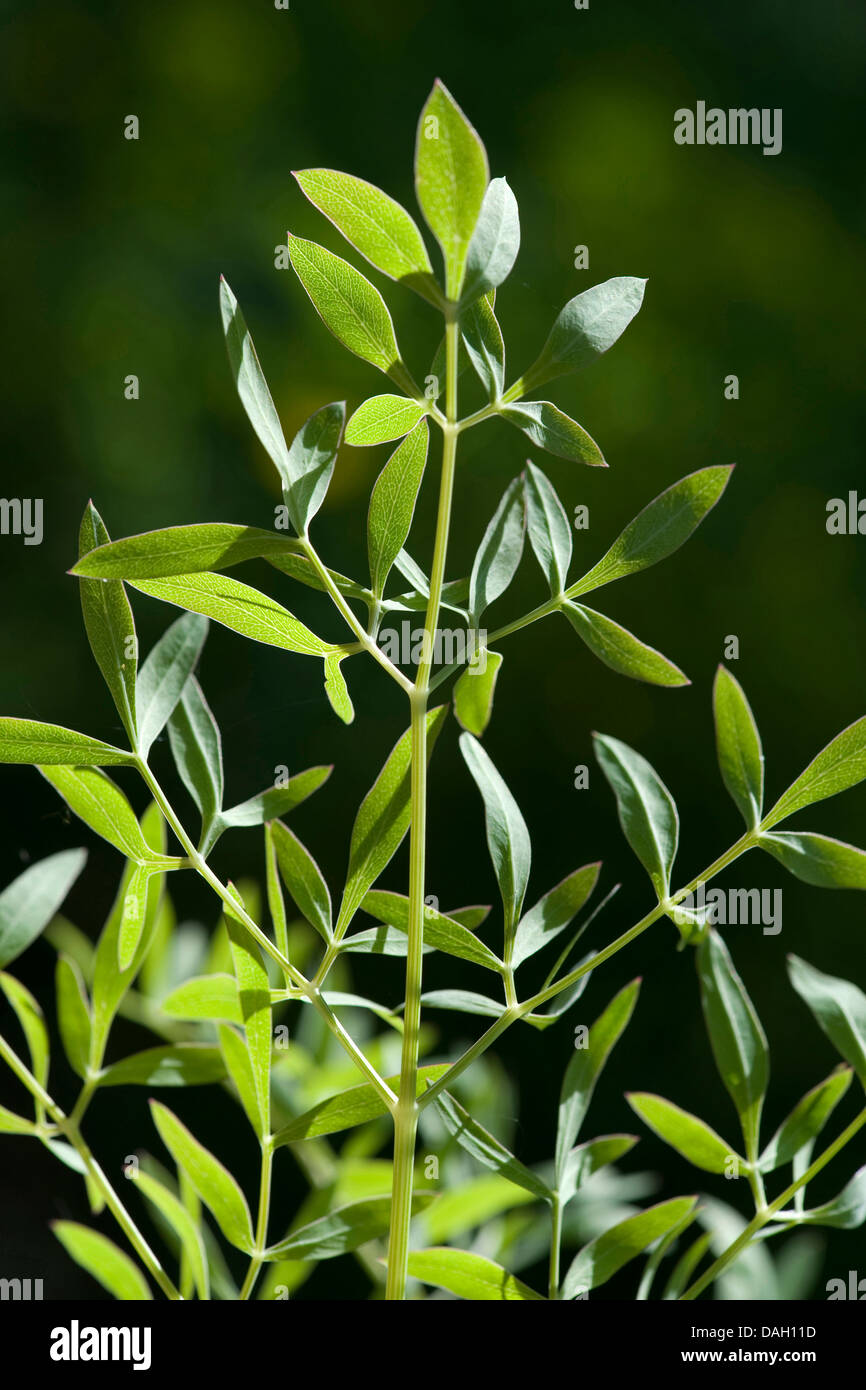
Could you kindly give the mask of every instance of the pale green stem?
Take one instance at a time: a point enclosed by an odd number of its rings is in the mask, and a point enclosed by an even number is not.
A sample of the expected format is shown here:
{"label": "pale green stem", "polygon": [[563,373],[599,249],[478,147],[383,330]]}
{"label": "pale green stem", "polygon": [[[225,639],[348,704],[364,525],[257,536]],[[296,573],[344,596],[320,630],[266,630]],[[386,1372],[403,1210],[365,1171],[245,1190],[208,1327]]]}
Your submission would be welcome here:
{"label": "pale green stem", "polygon": [[[255,1243],[257,1253],[266,1249],[268,1224],[270,1210],[273,1149],[270,1135],[262,1138],[261,1151],[261,1167],[259,1200]],[[251,1294],[259,1272],[264,1262],[260,1254],[256,1254],[251,1260],[248,1270],[239,1294],[239,1301],[247,1301]]]}
{"label": "pale green stem", "polygon": [[560,1268],[563,1208],[558,1191],[554,1196],[551,1208],[552,1227],[549,1263],[549,1289],[548,1296],[550,1300],[557,1300],[559,1296]]}

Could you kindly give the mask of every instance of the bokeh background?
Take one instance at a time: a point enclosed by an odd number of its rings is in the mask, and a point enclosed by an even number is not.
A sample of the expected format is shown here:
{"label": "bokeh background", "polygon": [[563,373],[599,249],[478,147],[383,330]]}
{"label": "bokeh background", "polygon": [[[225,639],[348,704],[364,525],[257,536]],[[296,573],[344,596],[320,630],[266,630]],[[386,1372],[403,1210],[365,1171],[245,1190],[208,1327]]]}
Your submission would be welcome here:
{"label": "bokeh background", "polygon": [[[509,781],[535,837],[532,900],[578,864],[603,857],[605,884],[624,886],[592,937],[597,945],[638,919],[650,904],[647,886],[619,833],[611,793],[593,765],[589,791],[573,790],[574,766],[590,763],[593,727],[623,738],[649,756],[676,796],[682,817],[679,881],[689,878],[740,833],[715,765],[709,691],[727,635],[740,638],[735,672],[747,689],[764,736],[772,799],[833,734],[864,712],[866,538],[826,535],[826,501],[864,488],[862,162],[857,153],[866,16],[853,2],[737,0],[722,6],[616,0],[578,12],[568,0],[468,4],[463,0],[291,0],[291,7],[212,0],[114,4],[6,0],[2,44],[2,251],[6,357],[2,411],[4,496],[45,498],[44,544],[0,538],[0,709],[119,738],[119,727],[82,633],[72,564],[80,513],[91,495],[114,536],[197,519],[271,524],[277,480],[233,393],[218,319],[217,281],[225,273],[243,306],[288,433],[322,403],[345,396],[351,409],[384,386],[374,369],[347,355],[322,327],[290,271],[276,270],[274,252],[289,228],[343,252],[339,237],[300,196],[289,171],[322,163],[367,177],[411,207],[414,125],[433,78],[441,75],[485,139],[493,173],[506,173],[520,203],[524,239],[516,271],[497,301],[514,372],[529,364],[566,299],[614,273],[649,276],[645,308],[610,356],[549,390],[601,442],[611,469],[591,472],[536,453],[568,507],[589,505],[590,531],[576,535],[575,574],[589,566],[644,503],[680,476],[707,465],[737,463],[727,495],[687,546],[663,565],[599,595],[599,606],[684,666],[694,684],[668,693],[615,677],[551,619],[509,641],[487,746]],[[275,764],[335,763],[333,779],[294,821],[338,891],[355,807],[406,721],[402,703],[376,668],[348,667],[358,718],[347,730],[329,712],[317,665],[212,630],[200,675],[223,729],[230,803],[269,783]],[[623,1090],[657,1089],[732,1135],[736,1124],[703,1035],[692,954],[676,952],[674,928],[661,925],[597,975],[572,1019],[542,1034],[513,1030],[498,1052],[520,1089],[516,1139],[527,1162],[546,1158],[573,1023],[591,1020],[621,983],[643,973],[641,1006],[595,1100],[588,1134],[634,1128]],[[728,872],[727,885],[784,887],[784,928],[778,937],[736,926],[727,937],[772,1041],[768,1133],[836,1058],[785,979],[786,951],[866,986],[863,903],[855,893],[814,890],[753,855]],[[4,1272],[46,1277],[46,1297],[101,1296],[55,1245],[46,1220],[87,1214],[78,1180],[21,1140],[0,1145]],[[430,887],[444,905],[494,899],[479,799],[456,752],[453,724],[438,746],[432,775]],[[498,422],[469,434],[461,450],[450,577],[464,574],[499,495],[527,457],[524,437]],[[90,841],[33,770],[5,768],[0,797],[2,883],[51,850]],[[344,450],[316,533],[322,553],[343,572],[364,574],[366,497],[388,450]],[[674,145],[673,111],[702,99],[709,105],[784,108],[784,152]],[[111,1172],[151,1135],[143,1097],[117,1093],[94,1104],[89,1133]],[[382,281],[407,360],[422,377],[438,343],[439,323],[411,293]],[[68,916],[95,935],[116,888],[118,858],[94,839],[88,869],[68,902]],[[811,812],[804,826],[866,844],[866,791],[862,787]],[[184,1112],[222,1155],[252,1173],[252,1158],[214,1101],[196,1097]],[[263,566],[245,571],[327,635],[338,632],[325,607]],[[628,1164],[664,1171],[666,1195],[693,1189],[694,1174],[648,1136]],[[504,622],[544,594],[532,556],[491,618]],[[813,1296],[863,1258],[861,1236],[832,1238]],[[224,874],[260,874],[258,836],[233,834],[219,849]],[[40,942],[15,969],[50,1005],[52,952]],[[139,595],[134,607],[145,651],[176,613]],[[429,468],[412,551],[429,553],[437,471]],[[831,1196],[866,1157],[863,1138],[811,1193]],[[354,1296],[340,1263],[298,1296]],[[366,989],[394,1001],[400,985],[387,963],[361,974]],[[181,910],[212,922],[214,907],[194,884],[181,886]],[[478,1020],[446,1024],[442,1039],[474,1035]],[[724,400],[723,377],[739,376],[740,400]],[[128,373],[140,377],[140,400],[123,399]],[[140,140],[123,139],[126,115],[139,116]],[[574,269],[574,247],[589,246],[589,270]],[[631,1297],[631,1285],[615,1282],[598,1296]],[[60,1062],[56,1085],[61,1100],[73,1087]],[[399,888],[406,860],[397,858],[387,878]],[[433,983],[460,983],[437,966]]]}

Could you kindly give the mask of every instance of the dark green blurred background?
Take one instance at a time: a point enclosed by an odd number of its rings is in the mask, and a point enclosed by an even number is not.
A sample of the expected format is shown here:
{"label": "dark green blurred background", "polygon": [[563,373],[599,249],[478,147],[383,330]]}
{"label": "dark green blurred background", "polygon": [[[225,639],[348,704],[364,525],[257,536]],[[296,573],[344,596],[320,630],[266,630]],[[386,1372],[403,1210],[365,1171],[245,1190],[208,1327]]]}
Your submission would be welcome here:
{"label": "dark green blurred background", "polygon": [[[338,235],[303,200],[290,170],[324,164],[366,176],[412,208],[414,123],[434,77],[441,76],[484,137],[493,174],[506,174],[522,208],[523,250],[497,305],[514,373],[530,363],[564,301],[614,273],[649,276],[645,308],[611,355],[550,392],[602,444],[610,471],[588,471],[535,453],[569,508],[587,503],[592,527],[576,538],[575,574],[590,565],[637,510],[676,478],[708,464],[738,464],[725,497],[691,542],[665,565],[599,596],[599,606],[685,667],[694,685],[667,693],[621,679],[592,661],[565,623],[546,622],[509,641],[487,746],[513,787],[536,841],[531,901],[579,863],[604,858],[604,883],[625,885],[591,942],[599,945],[645,912],[650,893],[619,833],[610,792],[594,766],[588,792],[572,789],[574,765],[591,762],[590,729],[614,733],[647,754],[678,798],[683,824],[678,880],[687,880],[740,833],[715,765],[709,689],[727,634],[741,641],[736,671],[762,725],[772,799],[833,734],[864,712],[866,538],[826,535],[826,500],[864,487],[861,111],[866,16],[858,4],[737,0],[724,6],[596,0],[582,13],[567,0],[491,4],[449,0],[292,0],[290,10],[225,0],[115,4],[30,2],[4,5],[2,233],[5,333],[3,495],[45,498],[45,543],[0,538],[3,627],[0,710],[121,737],[82,631],[72,564],[80,513],[91,495],[114,536],[200,519],[271,525],[277,477],[247,424],[229,378],[218,314],[217,277],[224,272],[243,305],[287,433],[324,402],[345,396],[351,409],[385,385],[374,369],[347,355],[323,328],[290,271],[274,269],[274,249],[290,228],[345,253]],[[347,668],[358,715],[348,730],[329,712],[315,664],[212,630],[200,676],[223,729],[230,802],[266,786],[276,764],[336,763],[333,779],[293,822],[339,890],[355,808],[405,721],[403,704],[377,669]],[[735,1123],[703,1035],[691,954],[674,952],[675,929],[662,925],[595,977],[573,1019],[543,1034],[513,1031],[499,1051],[521,1082],[519,1145],[528,1162],[549,1155],[555,1099],[575,1023],[593,1018],[617,986],[641,971],[646,979],[638,1014],[594,1104],[589,1134],[634,1127],[623,1089],[660,1090],[731,1135]],[[771,1128],[836,1059],[785,979],[786,951],[866,986],[863,906],[856,894],[809,889],[753,855],[728,874],[731,885],[784,887],[783,933],[732,927],[727,936],[771,1038],[774,1078],[766,1117]],[[46,1297],[99,1293],[56,1249],[46,1219],[87,1214],[77,1179],[18,1141],[0,1146],[7,1273],[46,1275]],[[479,799],[455,750],[453,726],[437,748],[432,778],[430,884],[443,906],[492,898]],[[466,573],[491,510],[526,456],[523,436],[498,421],[467,436],[461,450],[450,578]],[[50,851],[89,840],[31,769],[3,769],[2,883]],[[343,451],[316,538],[329,564],[362,576],[367,493],[388,450]],[[784,152],[674,145],[673,111],[697,102],[784,109]],[[153,1141],[142,1097],[96,1101],[89,1134],[115,1175],[124,1155]],[[409,292],[382,281],[407,361],[422,378],[439,339],[436,317]],[[94,841],[88,871],[69,901],[69,916],[95,933],[115,890],[119,860]],[[866,791],[860,788],[810,814],[804,826],[866,844]],[[326,608],[263,567],[243,571],[328,635],[339,632]],[[197,1097],[187,1111],[205,1139],[252,1173],[252,1157]],[[233,834],[219,848],[220,872],[259,874],[259,836]],[[666,1195],[690,1189],[695,1176],[647,1137],[632,1160],[667,1172]],[[491,618],[502,623],[544,595],[532,557]],[[51,951],[40,943],[15,969],[51,1005]],[[139,595],[135,612],[145,651],[176,613]],[[429,555],[436,468],[429,468],[412,553]],[[859,1233],[829,1245],[823,1281],[856,1265]],[[811,1193],[831,1196],[866,1156],[861,1142]],[[361,972],[364,986],[393,1002],[399,980]],[[212,903],[185,883],[181,907],[213,919]],[[727,373],[740,377],[740,401],[722,397]],[[123,139],[124,116],[139,116],[140,140]],[[141,399],[124,400],[126,374],[140,377]],[[577,244],[589,246],[590,270],[574,270]],[[401,887],[402,858],[389,871],[388,886]],[[329,1276],[301,1296],[334,1290]],[[437,965],[433,982],[460,983]],[[630,1298],[631,1282],[602,1291]],[[60,1067],[60,1099],[72,1091]]]}

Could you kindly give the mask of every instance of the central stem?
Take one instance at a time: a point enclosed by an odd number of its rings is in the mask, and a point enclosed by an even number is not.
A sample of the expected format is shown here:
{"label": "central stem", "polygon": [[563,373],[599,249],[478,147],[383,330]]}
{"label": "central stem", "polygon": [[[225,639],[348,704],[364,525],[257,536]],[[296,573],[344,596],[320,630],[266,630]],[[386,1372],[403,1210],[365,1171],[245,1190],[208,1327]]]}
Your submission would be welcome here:
{"label": "central stem", "polygon": [[410,700],[411,716],[411,798],[409,912],[403,1040],[399,1097],[394,1112],[395,1136],[386,1299],[399,1301],[405,1298],[413,1190],[415,1148],[419,1111],[417,1091],[423,959],[427,785],[427,710],[431,672],[445,571],[452,504],[457,435],[457,374],[459,327],[456,321],[446,322],[446,423],[443,429],[443,457],[435,541],[422,651]]}

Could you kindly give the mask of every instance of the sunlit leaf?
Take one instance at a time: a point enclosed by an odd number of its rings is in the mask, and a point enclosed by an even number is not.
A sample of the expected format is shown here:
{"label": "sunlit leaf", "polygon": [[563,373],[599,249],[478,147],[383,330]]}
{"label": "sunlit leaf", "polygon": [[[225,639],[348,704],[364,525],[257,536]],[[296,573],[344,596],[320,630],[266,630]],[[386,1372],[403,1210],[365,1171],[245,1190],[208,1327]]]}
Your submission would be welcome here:
{"label": "sunlit leaf", "polygon": [[469,245],[478,220],[488,182],[488,163],[483,143],[445,86],[437,80],[421,113],[418,126],[415,156],[415,182],[418,201],[428,225],[438,240],[444,255],[446,295],[456,301],[461,291]]}
{"label": "sunlit leaf", "polygon": [[[291,1121],[274,1135],[274,1143],[276,1147],[343,1131],[366,1123],[388,1112],[385,1103],[378,1090],[369,1082],[352,1087],[322,1101]],[[417,1096],[423,1095],[429,1082],[436,1082],[448,1069],[447,1063],[419,1067],[417,1075]],[[400,1076],[387,1077],[387,1084],[396,1091],[399,1087]]]}
{"label": "sunlit leaf", "polygon": [[659,899],[666,899],[670,888],[670,876],[678,845],[679,821],[676,805],[669,791],[647,760],[623,742],[605,735],[595,734],[593,741],[597,759],[616,797],[618,814],[623,833],[649,875]]}
{"label": "sunlit leaf", "polygon": [[[132,611],[122,583],[117,581],[106,583],[84,580],[80,583],[80,596],[84,621],[90,645],[128,735],[134,746],[136,736],[136,695],[137,641]],[[94,548],[109,541],[110,537],[93,503],[89,502],[83,516],[79,532],[79,556],[83,555]]]}
{"label": "sunlit leaf", "polygon": [[793,954],[788,959],[789,977],[794,988],[807,1005],[822,1029],[842,1056],[853,1068],[862,1083],[866,1087],[866,994],[851,982],[823,973]]}
{"label": "sunlit leaf", "polygon": [[520,246],[520,222],[517,202],[505,178],[500,177],[494,179],[488,184],[467,253],[465,273],[461,296],[461,305],[465,306],[499,286],[511,274]]}
{"label": "sunlit leaf", "polygon": [[144,1275],[129,1257],[104,1235],[72,1221],[53,1221],[50,1228],[73,1260],[84,1269],[115,1298],[122,1301],[148,1301],[152,1296]]}
{"label": "sunlit leaf", "polygon": [[664,1202],[614,1225],[608,1231],[594,1239],[579,1252],[569,1268],[562,1285],[562,1299],[570,1300],[605,1283],[627,1263],[680,1223],[696,1207],[697,1197],[683,1197]]}
{"label": "sunlit leaf", "polygon": [[519,476],[507,488],[487,528],[475,558],[470,579],[469,607],[472,615],[472,626],[477,627],[484,612],[509,586],[519,565],[523,551],[525,528],[525,504],[522,481]]}
{"label": "sunlit leaf", "polygon": [[333,647],[314,634],[289,612],[265,594],[224,574],[206,572],[153,580],[136,580],[133,587],[156,598],[210,618],[238,633],[259,642],[307,655],[324,656]]}
{"label": "sunlit leaf", "polygon": [[506,957],[508,955],[522,908],[528,882],[531,859],[531,844],[525,821],[507,785],[481,744],[469,734],[464,733],[459,739],[461,752],[484,802],[487,843],[503,902]]}
{"label": "sunlit leaf", "polygon": [[235,980],[231,975],[217,973],[188,980],[172,991],[161,1003],[161,1010],[170,1017],[184,1020],[195,1021],[203,1019],[242,1023],[243,1019]]}
{"label": "sunlit leaf", "polygon": [[849,1067],[840,1066],[824,1081],[809,1091],[796,1106],[776,1132],[760,1157],[760,1169],[765,1172],[770,1172],[793,1160],[794,1156],[817,1137],[840,1101],[848,1091],[853,1074]]}
{"label": "sunlit leaf", "polygon": [[86,988],[77,967],[66,956],[58,956],[55,975],[58,1022],[63,1047],[70,1064],[77,1075],[83,1078],[87,1073],[91,1044],[91,1020]]}
{"label": "sunlit leaf", "polygon": [[768,852],[796,877],[815,886],[833,888],[866,889],[866,851],[823,835],[807,832],[779,832],[759,837],[758,846]]}
{"label": "sunlit leaf", "polygon": [[646,280],[628,276],[618,276],[590,288],[571,299],[558,316],[539,357],[522,379],[527,390],[562,374],[585,367],[610,348],[623,333],[642,305]]}
{"label": "sunlit leaf", "polygon": [[562,607],[562,612],[578,635],[603,663],[619,674],[665,687],[676,687],[691,684],[684,673],[671,661],[655,649],[644,643],[629,631],[605,615],[582,605],[566,600]]}
{"label": "sunlit leaf", "polygon": [[205,842],[222,805],[224,784],[221,739],[219,728],[196,678],[190,675],[168,724],[170,746],[178,773],[199,810],[201,817],[201,842]]}
{"label": "sunlit leaf", "polygon": [[549,1200],[553,1195],[550,1188],[539,1177],[523,1164],[498,1140],[480,1125],[460,1103],[447,1092],[441,1092],[436,1098],[437,1109],[449,1133],[456,1138],[461,1147],[469,1153],[479,1162],[540,1199]]}
{"label": "sunlit leaf", "polygon": [[544,1301],[542,1297],[501,1266],[481,1255],[449,1247],[432,1247],[424,1250],[410,1251],[408,1269],[410,1276],[435,1287],[442,1288],[467,1301]]}
{"label": "sunlit leaf", "polygon": [[385,394],[370,398],[357,409],[348,422],[345,435],[346,443],[354,447],[366,447],[403,438],[412,431],[426,413],[426,405],[399,395]]}
{"label": "sunlit leaf", "polygon": [[85,865],[87,853],[83,848],[58,852],[28,867],[0,892],[0,966],[5,967],[18,957],[41,934],[57,912]]}
{"label": "sunlit leaf", "polygon": [[597,862],[577,869],[548,892],[528,911],[523,915],[517,925],[511,959],[511,963],[515,968],[558,936],[569,924],[589,899],[596,885],[601,865]]}
{"label": "sunlit leaf", "polygon": [[329,889],[320,869],[306,848],[290,829],[276,820],[270,827],[271,840],[274,846],[281,876],[298,909],[327,943],[332,939],[332,907]]}
{"label": "sunlit leaf", "polygon": [[697,963],[705,1022],[719,1073],[738,1111],[746,1145],[746,1156],[749,1161],[757,1159],[761,1114],[769,1080],[769,1048],[759,1018],[721,938],[714,930],[709,929],[697,949]]}
{"label": "sunlit leaf", "polygon": [[597,1080],[612,1050],[624,1032],[635,1008],[641,984],[639,978],[626,986],[617,994],[591,1027],[585,1047],[576,1048],[565,1072],[559,1099],[556,1152],[557,1184],[563,1180],[570,1151],[573,1147],[588,1109]]}
{"label": "sunlit leaf", "polygon": [[253,1249],[252,1224],[246,1200],[237,1183],[222,1163],[214,1157],[166,1107],[151,1100],[151,1111],[159,1134],[178,1166],[184,1170],[201,1199],[213,1214],[223,1234],[230,1243],[245,1251]]}
{"label": "sunlit leaf", "polygon": [[695,1166],[705,1171],[725,1175],[731,1167],[731,1160],[737,1158],[736,1151],[704,1121],[659,1096],[648,1093],[630,1093],[625,1096],[632,1109],[657,1135]]}
{"label": "sunlit leaf", "polygon": [[409,533],[426,462],[429,433],[426,421],[422,420],[402,442],[383,468],[372,491],[367,522],[367,543],[372,589],[377,596],[381,596],[389,573]]}
{"label": "sunlit leaf", "polygon": [[[429,906],[425,906],[423,925],[424,942],[436,949],[498,972],[502,971],[502,962],[467,928]],[[361,907],[372,916],[399,931],[408,934],[410,922],[410,901],[408,897],[391,892],[371,891],[365,897]]]}
{"label": "sunlit leaf", "polygon": [[472,658],[455,685],[453,695],[454,711],[459,723],[465,731],[478,737],[482,736],[490,720],[497,678],[503,659],[500,653],[484,648]]}
{"label": "sunlit leaf", "polygon": [[154,741],[169,720],[198,661],[208,630],[208,619],[197,613],[184,613],[172,623],[150,652],[139,670],[137,693],[139,721],[139,749],[145,758]]}
{"label": "sunlit leaf", "polygon": [[569,520],[557,494],[544,473],[529,460],[523,477],[528,535],[534,553],[545,576],[553,596],[561,594],[565,586],[572,555],[572,535]]}
{"label": "sunlit leaf", "polygon": [[814,759],[783,795],[761,823],[766,830],[809,804],[825,799],[851,787],[866,778],[866,715],[837,735]]}
{"label": "sunlit leaf", "polygon": [[196,1224],[189,1213],[173,1192],[151,1175],[140,1169],[130,1167],[127,1176],[133,1181],[146,1198],[162,1215],[176,1233],[189,1264],[194,1284],[200,1300],[209,1299],[209,1280],[203,1240]]}
{"label": "sunlit leaf", "polygon": [[504,418],[521,430],[535,445],[558,457],[589,466],[608,467],[600,448],[584,428],[549,402],[523,401],[503,408],[501,412]]}
{"label": "sunlit leaf", "polygon": [[102,766],[129,764],[135,760],[131,753],[99,740],[63,727],[34,720],[2,717],[0,721],[0,762],[6,763],[46,765],[79,765]]}
{"label": "sunlit leaf", "polygon": [[737,680],[725,667],[719,665],[712,693],[718,758],[724,784],[750,829],[760,822],[762,812],[764,777],[764,759],[759,732],[746,696]]}

